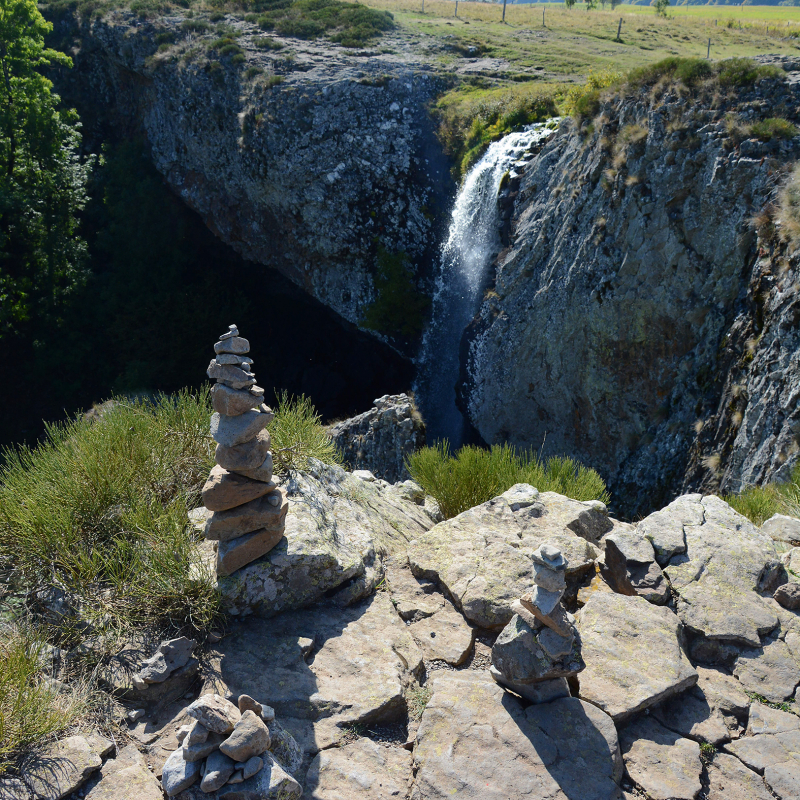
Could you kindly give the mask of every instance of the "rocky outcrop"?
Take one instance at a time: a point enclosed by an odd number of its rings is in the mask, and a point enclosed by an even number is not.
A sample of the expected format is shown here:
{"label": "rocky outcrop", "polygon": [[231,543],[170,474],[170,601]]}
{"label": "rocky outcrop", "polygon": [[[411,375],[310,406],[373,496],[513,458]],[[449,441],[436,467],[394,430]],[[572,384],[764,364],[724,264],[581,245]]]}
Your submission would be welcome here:
{"label": "rocky outcrop", "polygon": [[[434,67],[410,53],[355,52],[327,43],[281,38],[231,14],[214,26],[178,11],[147,21],[123,10],[77,20],[69,16],[57,20],[56,30],[67,50],[75,37],[80,41],[75,70],[59,79],[60,92],[79,105],[87,97],[85,120],[90,129],[97,113],[118,130],[144,132],[150,145],[153,162],[176,194],[201,216],[214,233],[248,259],[277,269],[345,319],[358,324],[376,295],[374,280],[378,245],[390,254],[406,254],[413,269],[423,272],[434,256],[437,205],[453,185],[425,106],[444,86]],[[245,58],[244,64],[220,54],[211,43],[223,36],[234,37]],[[266,38],[273,48],[259,46]]]}
{"label": "rocky outcrop", "polygon": [[525,171],[519,187],[510,246],[497,257],[495,281],[468,335],[463,407],[485,442],[502,442],[576,456],[606,476],[617,502],[631,515],[652,510],[689,485],[736,491],[742,484],[782,477],[798,454],[800,352],[798,272],[795,260],[769,261],[775,246],[758,237],[749,220],[766,204],[783,170],[798,156],[796,142],[746,140],[738,149],[726,130],[725,113],[740,113],[747,120],[787,113],[797,89],[772,79],[715,104],[669,91],[651,98],[648,89],[604,102],[591,129],[567,120]]}
{"label": "rocky outcrop", "polygon": [[337,423],[330,428],[330,434],[343,455],[348,466],[354,470],[368,470],[378,478],[393,483],[410,478],[405,464],[406,458],[425,445],[425,426],[411,399],[407,394],[384,396],[375,400],[373,408],[352,418]]}

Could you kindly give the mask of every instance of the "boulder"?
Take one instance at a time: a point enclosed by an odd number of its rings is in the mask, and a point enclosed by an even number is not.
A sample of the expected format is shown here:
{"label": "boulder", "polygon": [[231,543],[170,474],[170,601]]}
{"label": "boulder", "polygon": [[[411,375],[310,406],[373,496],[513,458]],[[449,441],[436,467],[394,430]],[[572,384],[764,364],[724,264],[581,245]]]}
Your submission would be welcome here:
{"label": "boulder", "polygon": [[305,797],[315,800],[339,800],[343,798],[357,798],[361,800],[386,800],[404,797],[411,772],[411,753],[396,747],[386,748],[366,738],[362,738],[343,747],[333,748],[322,751],[312,761],[305,779]]}
{"label": "boulder", "polygon": [[697,742],[684,738],[660,725],[655,719],[643,717],[624,728],[620,735],[624,763],[630,778],[643,789],[651,800],[693,800],[701,790],[701,779],[702,765],[700,757],[700,747]]}
{"label": "boulder", "polygon": [[256,469],[262,465],[270,449],[272,439],[266,430],[262,430],[252,439],[242,444],[229,447],[218,444],[215,450],[215,460],[220,466],[229,471],[252,470]]}
{"label": "boulder", "polygon": [[216,354],[222,353],[245,354],[249,352],[250,348],[249,341],[246,339],[237,335],[223,339],[215,343],[214,350]]}
{"label": "boulder", "polygon": [[274,414],[267,406],[262,404],[258,409],[250,409],[241,414],[233,416],[223,415],[216,412],[211,416],[210,431],[212,437],[218,444],[228,447],[239,445],[250,441],[274,419]]}
{"label": "boulder", "polygon": [[143,666],[137,675],[147,684],[162,683],[175,671],[185,666],[191,658],[196,642],[185,637],[181,637],[172,640],[161,642],[155,654],[144,662]]}
{"label": "boulder", "polygon": [[582,640],[582,652],[586,667],[580,678],[580,696],[604,709],[618,723],[636,713],[685,690],[697,682],[698,674],[686,657],[681,646],[681,622],[669,608],[655,606],[640,597],[601,593],[592,595],[580,612],[578,627]]}
{"label": "boulder", "polygon": [[205,764],[203,777],[200,786],[201,790],[205,793],[209,793],[214,792],[226,784],[234,772],[235,766],[234,760],[218,750],[209,755]]}
{"label": "boulder", "polygon": [[698,494],[683,495],[671,502],[667,507],[651,514],[637,524],[636,530],[651,542],[655,552],[657,563],[663,567],[675,556],[687,552],[685,526],[698,526],[703,524],[705,517],[701,502],[702,496]]}
{"label": "boulder", "polygon": [[576,698],[564,698],[523,710],[519,702],[491,680],[485,672],[468,670],[460,672],[436,672],[430,679],[432,694],[423,714],[414,749],[414,780],[410,795],[411,800],[456,796],[461,800],[507,800],[519,797],[530,797],[539,800],[611,800],[619,797],[619,788],[615,782],[621,773],[618,742],[613,723],[601,710]]}
{"label": "boulder", "polygon": [[686,554],[673,557],[665,571],[679,596],[677,613],[687,627],[706,639],[756,647],[760,645],[760,638],[778,625],[777,615],[766,600],[757,594],[764,570],[769,565],[778,563],[776,551],[771,539],[717,497],[707,496],[696,502],[704,514],[703,525],[684,526],[687,548]]}
{"label": "boulder", "polygon": [[512,602],[529,590],[534,583],[532,553],[545,543],[556,545],[567,559],[568,596],[588,574],[593,572],[598,551],[594,544],[615,526],[600,503],[575,501],[553,493],[537,493],[536,500],[523,506],[500,496],[437,525],[411,543],[408,549],[410,567],[416,577],[434,581],[443,586],[467,619],[483,628],[500,629],[513,617]]}
{"label": "boulder", "polygon": [[766,640],[762,648],[744,650],[737,659],[733,671],[744,689],[761,695],[771,702],[779,703],[793,696],[795,689],[800,682],[800,663],[795,659],[786,643],[778,639]]}
{"label": "boulder", "polygon": [[773,595],[774,599],[784,608],[788,610],[800,610],[800,583],[794,581],[782,585],[777,588]]}
{"label": "boulder", "polygon": [[430,528],[431,521],[419,506],[381,488],[378,484],[359,481],[341,469],[314,462],[309,473],[294,473],[284,486],[289,504],[284,538],[266,556],[240,569],[233,578],[220,577],[218,584],[225,607],[235,613],[254,613],[269,616],[284,610],[306,606],[334,593],[341,586],[345,602],[355,602],[371,592],[381,579],[383,557],[403,551],[409,541]]}
{"label": "boulder", "polygon": [[[205,525],[204,532],[205,539],[227,541],[258,530],[276,530],[283,527],[289,506],[284,489],[277,490],[230,509],[212,512]],[[263,486],[270,485],[263,482]]]}
{"label": "boulder", "polygon": [[182,747],[184,760],[188,762],[196,762],[201,761],[219,748],[220,744],[224,741],[226,735],[217,733],[211,733],[202,741],[197,741],[193,743],[188,743],[185,739]]}
{"label": "boulder", "polygon": [[229,472],[216,464],[212,469],[208,479],[202,489],[202,497],[204,506],[211,511],[224,511],[244,504],[277,490],[277,485],[273,482],[257,481],[235,473]]}
{"label": "boulder", "polygon": [[170,755],[163,767],[161,781],[164,792],[170,797],[177,795],[200,780],[202,768],[202,760],[188,761],[184,758],[183,750],[179,748]]}

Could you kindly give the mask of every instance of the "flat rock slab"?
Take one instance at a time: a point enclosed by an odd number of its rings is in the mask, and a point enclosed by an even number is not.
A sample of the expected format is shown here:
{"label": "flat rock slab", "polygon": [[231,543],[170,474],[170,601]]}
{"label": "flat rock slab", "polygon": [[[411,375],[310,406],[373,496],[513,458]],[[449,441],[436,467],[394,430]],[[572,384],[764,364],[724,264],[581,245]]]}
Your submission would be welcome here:
{"label": "flat rock slab", "polygon": [[704,696],[695,694],[693,689],[663,703],[653,711],[653,716],[665,727],[688,738],[701,742],[705,741],[718,745],[738,736],[740,732],[732,720],[730,729],[723,714],[717,709],[713,708]]}
{"label": "flat rock slab", "polygon": [[215,464],[202,490],[202,497],[205,507],[211,511],[223,511],[240,506],[274,491],[277,487],[275,483],[252,480],[236,473],[230,472]]}
{"label": "flat rock slab", "polygon": [[474,640],[474,631],[459,612],[448,602],[431,616],[419,620],[410,624],[408,628],[421,650],[426,660],[440,660],[452,665],[460,665],[466,660],[472,651]]}
{"label": "flat rock slab", "polygon": [[779,703],[793,696],[795,689],[800,682],[800,663],[795,658],[785,642],[778,639],[765,642],[763,647],[743,652],[736,660],[733,671],[744,689],[761,695],[771,702]]}
{"label": "flat rock slab", "polygon": [[735,757],[724,754],[717,754],[708,768],[709,788],[707,796],[708,800],[774,800],[774,796],[770,793],[761,776],[746,767]]}
{"label": "flat rock slab", "polygon": [[387,585],[393,602],[402,619],[412,621],[431,616],[445,606],[445,598],[437,589],[436,584],[430,581],[416,579],[409,568],[394,563],[387,565],[385,576]]}
{"label": "flat rock slab", "polygon": [[682,737],[659,724],[655,719],[643,717],[624,728],[620,735],[623,758],[628,774],[635,783],[642,788],[651,800],[694,800],[701,788],[702,763],[700,757],[700,747],[697,742]]}
{"label": "flat rock slab", "polygon": [[[405,714],[404,682],[421,669],[422,656],[406,626],[398,616],[387,594],[379,592],[363,604],[345,609],[318,607],[307,611],[287,613],[267,621],[251,618],[236,626],[231,635],[224,638],[209,655],[211,667],[204,692],[216,692],[232,698],[245,693],[274,708],[279,719],[297,718],[315,721],[324,718],[338,724],[398,719]],[[316,643],[312,664],[306,663],[303,639],[311,639]]]}
{"label": "flat rock slab", "polygon": [[[772,540],[718,497],[708,496],[693,502],[698,515],[702,512],[703,524],[683,525],[686,542],[686,552],[672,557],[665,571],[679,597],[677,613],[687,627],[708,639],[756,647],[760,646],[760,638],[778,625],[778,616],[768,602],[756,593],[765,565],[777,562],[778,557]],[[685,501],[684,506],[693,504]]]}
{"label": "flat rock slab", "polygon": [[670,609],[652,605],[643,598],[613,594],[599,593],[592,596],[580,612],[578,627],[582,640],[582,655],[587,667],[580,675],[580,696],[604,709],[618,723],[633,714],[683,691],[696,684],[698,675],[684,654],[680,642],[680,621]]}
{"label": "flat rock slab", "polygon": [[653,513],[637,524],[636,530],[650,540],[655,551],[658,564],[663,567],[668,563],[672,557],[686,552],[686,543],[685,526],[701,526],[706,519],[701,503],[702,495],[692,494],[679,497],[663,509]]}
{"label": "flat rock slab", "polygon": [[22,773],[28,786],[36,800],[59,800],[75,791],[95,772],[102,766],[102,758],[112,752],[114,747],[113,742],[95,734],[70,736],[47,747],[40,753],[26,761],[22,767]]}
{"label": "flat rock slab", "polygon": [[554,493],[541,493],[532,503],[522,506],[501,496],[466,511],[454,518],[438,524],[412,542],[408,549],[410,566],[417,577],[435,581],[445,587],[466,618],[483,628],[500,629],[514,616],[510,604],[533,587],[533,565],[531,555],[541,544],[550,543],[559,547],[567,560],[567,582],[575,584],[594,570],[594,563],[599,553],[594,544],[615,526],[601,504],[575,501]]}
{"label": "flat rock slab", "polygon": [[157,800],[162,800],[163,794],[159,782],[148,768],[143,756],[139,752],[134,745],[128,745],[114,758],[106,762],[101,771],[101,779],[86,795],[87,800]]}
{"label": "flat rock slab", "polygon": [[412,754],[400,747],[384,747],[368,739],[361,738],[351,744],[322,751],[313,760],[304,781],[304,800],[342,800],[346,798],[357,798],[361,800],[391,800],[405,797],[411,772]]}
{"label": "flat rock slab", "polygon": [[266,555],[238,570],[235,576],[219,578],[218,586],[227,610],[233,613],[254,613],[263,616],[310,605],[346,583],[346,602],[355,601],[369,594],[382,577],[376,566],[384,556],[404,550],[408,542],[431,528],[432,522],[422,508],[377,484],[361,481],[337,467],[328,467],[316,461],[309,474],[297,474],[284,485],[289,503],[283,539]]}
{"label": "flat rock slab", "polygon": [[565,698],[524,710],[519,701],[500,687],[483,671],[437,672],[430,680],[432,695],[425,709],[417,734],[414,755],[415,778],[410,797],[414,800],[431,800],[455,796],[462,800],[508,800],[512,798],[534,798],[542,800],[616,800],[621,793],[613,778],[620,774],[618,743],[613,723],[602,711],[575,698]]}

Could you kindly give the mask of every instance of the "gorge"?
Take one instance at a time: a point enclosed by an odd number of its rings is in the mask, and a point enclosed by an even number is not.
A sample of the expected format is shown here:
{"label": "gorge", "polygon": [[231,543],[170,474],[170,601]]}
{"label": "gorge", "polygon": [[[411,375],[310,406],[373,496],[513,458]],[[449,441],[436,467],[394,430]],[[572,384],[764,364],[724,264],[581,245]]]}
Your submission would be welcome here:
{"label": "gorge", "polygon": [[[88,141],[101,141],[103,129],[146,138],[153,164],[171,191],[223,242],[251,261],[282,274],[376,344],[372,364],[389,364],[372,395],[408,390],[416,359],[418,396],[433,440],[500,442],[571,455],[600,470],[612,490],[617,514],[638,515],[690,488],[726,491],[786,476],[798,453],[796,262],[786,245],[767,241],[748,223],[774,196],[795,153],[793,141],[734,143],[726,131],[726,113],[754,120],[779,114],[795,119],[794,61],[780,61],[790,81],[768,79],[725,99],[688,100],[684,88],[655,101],[643,89],[598,108],[598,122],[567,120],[506,190],[503,210],[492,201],[505,172],[531,143],[523,131],[494,143],[457,192],[429,107],[453,79],[402,30],[385,35],[382,50],[346,51],[325,43],[270,36],[276,49],[264,49],[259,28],[232,14],[205,31],[179,10],[151,19],[116,10],[97,17],[63,13],[55,20],[58,43],[75,51],[75,67],[55,80],[65,99],[82,111]],[[226,31],[235,38],[248,70],[214,54],[212,38]],[[503,242],[490,246],[495,217],[503,216]],[[453,278],[452,266],[466,263],[466,292]],[[419,310],[431,298],[433,320],[422,330]],[[456,383],[466,429],[448,398]],[[463,255],[480,239],[477,270]],[[330,416],[359,411],[350,402],[330,409]],[[343,380],[360,380],[375,367],[364,367]]]}

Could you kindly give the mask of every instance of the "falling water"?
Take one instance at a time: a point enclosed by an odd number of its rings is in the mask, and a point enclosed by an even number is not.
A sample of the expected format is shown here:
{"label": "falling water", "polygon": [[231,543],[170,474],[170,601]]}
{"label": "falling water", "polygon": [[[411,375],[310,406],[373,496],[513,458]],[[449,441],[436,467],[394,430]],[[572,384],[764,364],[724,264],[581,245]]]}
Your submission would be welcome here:
{"label": "falling water", "polygon": [[490,145],[485,154],[470,171],[463,182],[453,207],[448,236],[442,248],[441,267],[434,294],[432,319],[421,346],[415,392],[426,422],[429,443],[447,439],[454,449],[462,443],[465,431],[465,420],[456,405],[456,388],[459,378],[459,351],[462,334],[477,312],[489,268],[500,248],[497,197],[502,178],[530,147],[548,136],[552,132],[546,123],[531,126],[523,131],[510,134]]}

